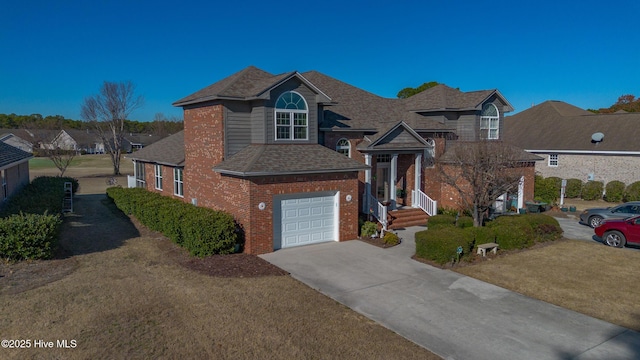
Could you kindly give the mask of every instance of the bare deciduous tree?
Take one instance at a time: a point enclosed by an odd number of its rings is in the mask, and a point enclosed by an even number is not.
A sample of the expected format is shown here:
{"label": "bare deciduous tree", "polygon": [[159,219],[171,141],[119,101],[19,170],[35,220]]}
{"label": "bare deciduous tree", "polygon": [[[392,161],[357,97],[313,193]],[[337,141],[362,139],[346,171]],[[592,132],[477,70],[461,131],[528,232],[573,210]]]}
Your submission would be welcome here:
{"label": "bare deciduous tree", "polygon": [[29,132],[32,136],[34,141],[38,146],[33,152],[38,156],[43,156],[49,158],[60,172],[59,176],[62,177],[74,159],[77,152],[75,149],[67,147],[68,144],[62,143],[59,137],[62,132],[62,123],[56,124],[39,124],[32,122],[23,125],[23,128]]}
{"label": "bare deciduous tree", "polygon": [[90,123],[96,130],[98,135],[103,142],[106,150],[110,155],[113,165],[114,176],[120,174],[120,165],[122,150],[123,139],[125,131],[124,127],[125,121],[133,111],[142,106],[144,100],[142,96],[135,96],[135,85],[130,81],[117,83],[104,81],[99,94],[85,98],[81,111],[82,118]]}
{"label": "bare deciduous tree", "polygon": [[459,193],[463,206],[471,210],[475,227],[483,225],[484,215],[498,197],[507,192],[517,189],[520,178],[524,175],[523,166],[531,161],[524,151],[501,141],[489,140],[470,142],[459,142],[452,146],[443,157],[438,160],[439,172],[442,181],[453,188]]}

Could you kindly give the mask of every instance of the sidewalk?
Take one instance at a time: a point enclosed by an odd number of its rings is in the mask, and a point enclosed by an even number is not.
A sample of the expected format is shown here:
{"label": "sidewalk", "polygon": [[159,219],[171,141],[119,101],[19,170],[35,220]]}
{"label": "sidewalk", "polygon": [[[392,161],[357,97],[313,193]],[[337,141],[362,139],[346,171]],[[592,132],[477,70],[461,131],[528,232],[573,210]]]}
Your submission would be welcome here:
{"label": "sidewalk", "polygon": [[447,270],[443,270],[412,260],[415,248],[414,235],[424,227],[412,227],[398,232],[403,241],[401,245],[388,249],[382,249],[356,240],[337,243],[330,243],[280,250],[260,257],[291,273],[298,280],[422,346],[447,359],[629,359],[640,358],[640,336],[637,332],[524,296]]}

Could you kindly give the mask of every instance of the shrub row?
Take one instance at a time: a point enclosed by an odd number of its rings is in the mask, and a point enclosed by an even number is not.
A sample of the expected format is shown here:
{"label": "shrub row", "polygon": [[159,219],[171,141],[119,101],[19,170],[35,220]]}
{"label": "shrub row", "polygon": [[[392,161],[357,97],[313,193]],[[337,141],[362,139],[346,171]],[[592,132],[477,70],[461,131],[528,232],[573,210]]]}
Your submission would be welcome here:
{"label": "shrub row", "polygon": [[77,190],[79,185],[77,180],[69,177],[38,177],[24,187],[17,193],[7,200],[7,202],[0,211],[0,217],[4,217],[22,212],[32,214],[58,214],[62,212],[62,203],[64,196],[64,182],[72,182],[74,194]]}
{"label": "shrub row", "polygon": [[[626,187],[623,182],[615,180],[611,181],[605,185],[603,182],[595,181],[582,182],[580,179],[567,179],[567,183],[565,189],[565,198],[581,198],[584,200],[596,200],[603,199],[603,193],[605,193],[604,200],[611,202],[636,201],[640,201],[640,181],[631,184]],[[543,178],[542,176],[536,175],[535,180],[535,200],[550,203],[555,203],[558,199],[560,195],[562,178],[554,177]]]}
{"label": "shrub row", "polygon": [[27,214],[22,213],[9,216],[10,217],[0,219],[0,258],[8,260],[47,259],[52,258],[57,246],[57,241],[58,229],[62,221],[59,215],[53,215]]}
{"label": "shrub row", "polygon": [[[555,218],[542,214],[529,214],[525,215],[502,216],[490,222],[484,227],[461,227],[459,218],[458,226],[454,226],[455,219],[444,215],[430,217],[427,230],[416,233],[416,256],[427,259],[443,265],[456,257],[458,247],[462,246],[463,250],[462,259],[472,256],[475,246],[492,242],[498,243],[503,250],[519,249],[529,247],[538,242],[557,240],[562,236],[562,230]],[[435,218],[435,224],[431,223]]]}
{"label": "shrub row", "polygon": [[15,194],[0,208],[0,258],[10,260],[47,259],[52,257],[57,247],[59,228],[62,222],[60,215],[64,196],[64,182],[71,182],[74,194],[79,186],[77,180],[69,177],[38,177]]}
{"label": "shrub row", "polygon": [[235,252],[236,244],[240,244],[239,228],[230,214],[224,212],[196,206],[139,188],[130,188],[112,187],[107,189],[107,194],[114,202],[117,207],[126,214],[135,216],[141,223],[153,230],[161,232],[175,243],[187,249],[191,255],[202,257],[217,254],[229,254]]}

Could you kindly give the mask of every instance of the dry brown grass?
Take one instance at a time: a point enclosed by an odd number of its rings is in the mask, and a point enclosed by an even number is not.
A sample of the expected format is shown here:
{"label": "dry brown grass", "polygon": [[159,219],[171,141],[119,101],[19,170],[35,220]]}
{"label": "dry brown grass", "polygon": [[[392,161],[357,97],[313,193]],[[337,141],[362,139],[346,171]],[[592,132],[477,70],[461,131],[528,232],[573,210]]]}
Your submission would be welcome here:
{"label": "dry brown grass", "polygon": [[640,310],[637,305],[640,294],[640,287],[636,279],[640,271],[640,251],[611,248],[598,243],[570,240],[564,240],[551,245],[496,258],[476,265],[459,268],[457,272],[509,289],[527,296],[541,300],[597,318],[635,330],[640,331]]}
{"label": "dry brown grass", "polygon": [[[185,268],[172,258],[168,239],[132,224],[130,220],[110,207],[102,195],[76,196],[76,213],[66,216],[61,242],[68,252],[62,259],[18,264],[0,264],[0,339],[31,339],[31,349],[0,349],[0,359],[157,359],[323,359],[365,358],[378,359],[440,359],[439,357],[288,276],[273,276],[254,278],[222,278],[208,276]],[[75,340],[77,345],[74,349],[33,349],[35,339],[48,341]],[[81,188],[86,188],[86,178],[80,178]]]}

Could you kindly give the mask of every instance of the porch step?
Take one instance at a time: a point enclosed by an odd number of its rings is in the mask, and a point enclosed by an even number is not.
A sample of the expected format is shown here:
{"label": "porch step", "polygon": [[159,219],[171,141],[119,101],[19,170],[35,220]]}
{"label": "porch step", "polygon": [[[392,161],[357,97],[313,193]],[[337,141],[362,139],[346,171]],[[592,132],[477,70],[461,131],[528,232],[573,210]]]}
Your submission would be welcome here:
{"label": "porch step", "polygon": [[390,211],[388,213],[388,229],[397,229],[412,226],[422,225],[426,225],[429,215],[420,209],[412,208],[405,209]]}

